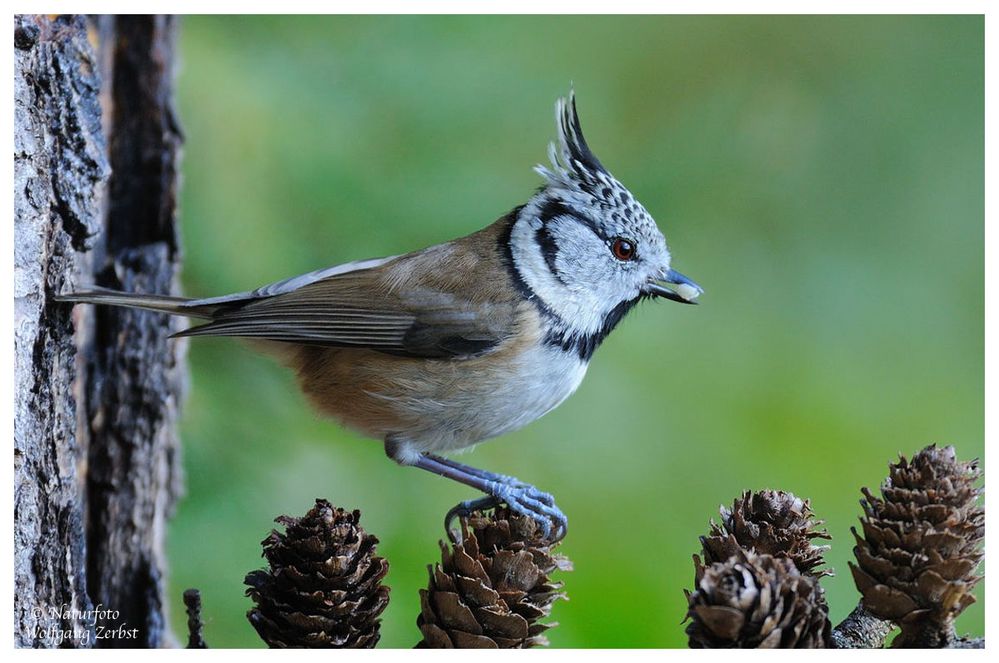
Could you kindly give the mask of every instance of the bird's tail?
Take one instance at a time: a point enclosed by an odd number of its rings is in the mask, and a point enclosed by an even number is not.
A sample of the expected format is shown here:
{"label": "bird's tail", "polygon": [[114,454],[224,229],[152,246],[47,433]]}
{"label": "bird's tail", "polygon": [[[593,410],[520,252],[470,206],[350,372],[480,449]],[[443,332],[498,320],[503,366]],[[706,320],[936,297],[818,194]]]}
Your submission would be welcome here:
{"label": "bird's tail", "polygon": [[89,303],[141,309],[182,316],[201,318],[212,318],[212,311],[219,307],[211,305],[199,305],[196,300],[181,297],[164,295],[127,293],[103,288],[95,288],[91,290],[63,294],[54,297],[55,301]]}

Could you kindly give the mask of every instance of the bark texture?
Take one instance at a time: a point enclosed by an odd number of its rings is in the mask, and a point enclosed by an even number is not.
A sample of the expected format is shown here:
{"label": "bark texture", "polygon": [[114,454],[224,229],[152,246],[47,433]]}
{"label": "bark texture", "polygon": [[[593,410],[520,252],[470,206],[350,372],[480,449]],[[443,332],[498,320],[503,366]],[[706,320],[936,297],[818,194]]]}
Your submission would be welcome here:
{"label": "bark texture", "polygon": [[92,285],[161,293],[175,291],[180,256],[175,217],[179,136],[171,104],[174,19],[150,16],[92,18],[17,16],[15,20],[15,525],[15,644],[24,647],[161,646],[166,640],[163,593],[165,523],[179,490],[176,420],[185,380],[178,344],[166,341],[172,325],[159,315],[53,303],[50,295]]}
{"label": "bark texture", "polygon": [[841,649],[876,649],[884,647],[886,640],[894,628],[891,622],[879,619],[867,611],[862,605],[858,605],[842,622],[833,629],[831,637],[831,647]]}

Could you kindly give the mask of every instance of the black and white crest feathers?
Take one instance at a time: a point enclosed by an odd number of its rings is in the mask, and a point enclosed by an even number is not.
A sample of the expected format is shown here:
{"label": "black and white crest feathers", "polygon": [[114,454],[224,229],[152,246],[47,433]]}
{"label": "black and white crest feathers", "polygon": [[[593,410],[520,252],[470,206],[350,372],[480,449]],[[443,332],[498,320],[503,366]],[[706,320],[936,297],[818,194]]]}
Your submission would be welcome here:
{"label": "black and white crest feathers", "polygon": [[556,105],[556,126],[558,139],[549,144],[548,154],[550,165],[539,165],[534,168],[546,181],[546,188],[555,192],[560,199],[567,203],[576,203],[583,206],[615,207],[631,197],[627,190],[603,165],[590,148],[583,134],[577,110],[574,91],[570,91],[568,98],[558,98]]}
{"label": "black and white crest feathers", "polygon": [[570,91],[569,99],[559,98],[556,108],[557,120],[559,128],[559,140],[564,163],[579,175],[585,177],[591,174],[599,172],[609,174],[590,149],[582,132],[577,110],[574,91]]}

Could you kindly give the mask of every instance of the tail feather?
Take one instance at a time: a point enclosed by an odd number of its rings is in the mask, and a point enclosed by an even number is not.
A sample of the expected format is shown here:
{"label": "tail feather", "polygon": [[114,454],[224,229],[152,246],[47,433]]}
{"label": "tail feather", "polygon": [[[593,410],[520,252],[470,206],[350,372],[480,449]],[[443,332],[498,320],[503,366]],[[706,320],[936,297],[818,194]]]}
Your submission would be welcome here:
{"label": "tail feather", "polygon": [[66,302],[99,304],[141,309],[176,315],[208,319],[212,317],[213,311],[217,309],[218,305],[198,305],[195,300],[182,297],[164,295],[128,293],[102,288],[95,288],[91,290],[64,294],[53,297],[57,301]]}

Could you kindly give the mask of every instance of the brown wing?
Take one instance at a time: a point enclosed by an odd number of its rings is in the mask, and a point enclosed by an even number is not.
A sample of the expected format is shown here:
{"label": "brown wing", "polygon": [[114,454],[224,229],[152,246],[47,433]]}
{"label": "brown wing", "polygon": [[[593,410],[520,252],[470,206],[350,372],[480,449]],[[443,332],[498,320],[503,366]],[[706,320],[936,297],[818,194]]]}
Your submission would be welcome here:
{"label": "brown wing", "polygon": [[315,345],[368,348],[406,356],[432,358],[473,356],[488,352],[513,333],[516,322],[516,298],[506,296],[510,291],[491,284],[483,288],[473,285],[492,269],[494,246],[466,239],[389,260],[376,266],[326,276],[286,291],[260,296],[267,288],[248,293],[246,298],[219,298],[210,323],[177,334],[183,336],[235,336]]}

